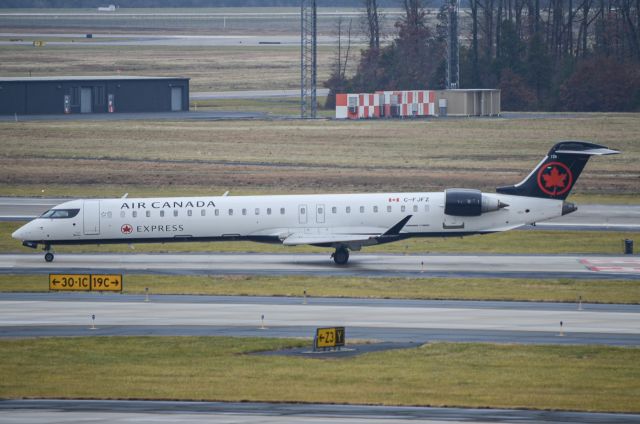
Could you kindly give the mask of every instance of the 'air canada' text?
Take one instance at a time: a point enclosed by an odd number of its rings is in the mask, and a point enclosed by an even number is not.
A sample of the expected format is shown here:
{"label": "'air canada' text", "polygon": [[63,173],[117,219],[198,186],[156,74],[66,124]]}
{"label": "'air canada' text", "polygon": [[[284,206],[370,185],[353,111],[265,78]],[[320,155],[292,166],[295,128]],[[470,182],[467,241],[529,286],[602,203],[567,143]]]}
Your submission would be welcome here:
{"label": "'air canada' text", "polygon": [[[202,200],[192,201],[177,200],[175,201],[154,201],[149,203],[149,208],[158,209],[171,208],[201,208],[216,207],[215,203],[211,200],[207,201]],[[120,209],[147,209],[147,202],[123,202]]]}

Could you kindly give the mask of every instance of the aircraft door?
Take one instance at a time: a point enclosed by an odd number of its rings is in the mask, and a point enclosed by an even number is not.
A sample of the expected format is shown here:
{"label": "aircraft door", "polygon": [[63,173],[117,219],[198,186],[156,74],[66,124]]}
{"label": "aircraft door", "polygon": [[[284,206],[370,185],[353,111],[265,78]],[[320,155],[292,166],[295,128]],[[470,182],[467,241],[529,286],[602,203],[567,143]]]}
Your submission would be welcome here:
{"label": "aircraft door", "polygon": [[321,224],[325,223],[325,210],[324,205],[316,205],[316,223]]}
{"label": "aircraft door", "polygon": [[307,205],[300,205],[298,206],[299,218],[299,224],[307,224],[307,220],[308,210]]}
{"label": "aircraft door", "polygon": [[85,200],[83,203],[83,226],[85,235],[96,235],[100,234],[100,200]]}

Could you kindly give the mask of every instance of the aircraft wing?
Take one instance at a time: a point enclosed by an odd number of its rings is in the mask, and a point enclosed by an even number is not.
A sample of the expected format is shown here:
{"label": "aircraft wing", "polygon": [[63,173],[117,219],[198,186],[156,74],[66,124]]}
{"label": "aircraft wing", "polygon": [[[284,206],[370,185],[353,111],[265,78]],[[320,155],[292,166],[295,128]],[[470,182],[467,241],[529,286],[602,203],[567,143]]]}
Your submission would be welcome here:
{"label": "aircraft wing", "polygon": [[367,231],[348,233],[319,234],[297,233],[292,233],[282,240],[283,244],[292,246],[297,245],[320,244],[326,244],[341,243],[348,244],[352,243],[363,245],[368,242],[375,245],[379,240],[393,238],[399,236],[400,232],[407,222],[411,219],[412,215],[408,215],[393,226],[385,231],[371,232],[372,228]]}
{"label": "aircraft wing", "polygon": [[294,233],[284,239],[282,243],[285,245],[295,246],[296,245],[324,244],[337,243],[362,242],[367,241],[371,239],[375,239],[380,234],[326,234],[318,235]]}

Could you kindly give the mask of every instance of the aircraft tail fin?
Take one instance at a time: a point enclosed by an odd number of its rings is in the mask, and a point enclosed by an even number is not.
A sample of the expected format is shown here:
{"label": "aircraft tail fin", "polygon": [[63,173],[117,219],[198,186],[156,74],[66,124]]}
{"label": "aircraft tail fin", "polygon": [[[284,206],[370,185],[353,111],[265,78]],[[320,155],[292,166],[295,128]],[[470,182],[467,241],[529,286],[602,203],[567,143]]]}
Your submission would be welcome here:
{"label": "aircraft tail fin", "polygon": [[521,182],[512,186],[500,187],[496,189],[497,193],[522,196],[557,199],[562,200],[566,199],[586,164],[591,156],[609,155],[619,153],[618,151],[610,149],[604,146],[581,141],[562,141],[553,146],[547,155],[529,175]]}

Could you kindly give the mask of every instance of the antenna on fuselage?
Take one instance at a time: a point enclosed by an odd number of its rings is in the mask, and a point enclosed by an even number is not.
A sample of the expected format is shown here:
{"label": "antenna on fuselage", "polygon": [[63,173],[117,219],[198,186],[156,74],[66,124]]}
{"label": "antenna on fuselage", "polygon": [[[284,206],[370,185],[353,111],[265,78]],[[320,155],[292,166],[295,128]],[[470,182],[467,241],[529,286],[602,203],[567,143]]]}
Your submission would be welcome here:
{"label": "antenna on fuselage", "polygon": [[128,194],[129,193],[125,193],[121,198],[123,199],[127,198]]}
{"label": "antenna on fuselage", "polygon": [[226,191],[222,196],[222,197],[226,197],[229,193],[229,191]]}

